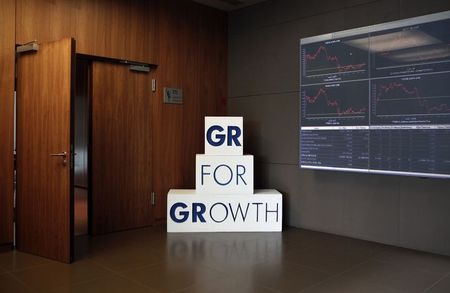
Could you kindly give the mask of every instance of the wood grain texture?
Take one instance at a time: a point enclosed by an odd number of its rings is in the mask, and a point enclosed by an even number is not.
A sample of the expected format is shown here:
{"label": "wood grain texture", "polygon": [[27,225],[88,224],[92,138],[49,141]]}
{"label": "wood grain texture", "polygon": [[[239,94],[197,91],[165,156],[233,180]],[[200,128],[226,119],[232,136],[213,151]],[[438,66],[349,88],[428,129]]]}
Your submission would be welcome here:
{"label": "wood grain texture", "polygon": [[[15,0],[2,0],[0,8],[0,245],[5,244],[12,243],[13,239],[13,167],[14,162],[13,157],[14,104],[14,75],[15,53]],[[9,244],[4,247],[11,247]]]}
{"label": "wood grain texture", "polygon": [[[158,11],[159,21],[158,50],[159,54],[158,65],[158,71],[159,93],[153,108],[154,128],[154,184],[157,197],[155,212],[155,221],[164,223],[166,216],[166,198],[169,188],[195,188],[195,153],[204,153],[204,115],[224,115],[226,110],[227,80],[227,17],[225,13],[186,1],[159,1]],[[163,104],[163,87],[175,87],[183,89],[184,105]]]}
{"label": "wood grain texture", "polygon": [[[162,224],[165,220],[167,191],[171,188],[183,187],[194,188],[195,154],[204,152],[203,145],[203,116],[225,114],[227,90],[227,16],[225,12],[219,11],[185,0],[140,0],[126,1],[82,0],[78,1],[60,0],[17,0],[17,43],[27,42],[34,39],[41,41],[58,39],[64,37],[75,37],[77,41],[77,52],[92,55],[146,62],[160,65],[153,76],[157,79],[157,91],[151,113],[154,139],[153,146],[153,177],[154,187],[157,197],[154,213],[155,219]],[[183,105],[171,105],[163,103],[163,87],[182,87],[185,101]],[[0,110],[6,112],[1,117],[0,129],[13,129],[6,124],[12,122],[12,109],[8,107]],[[0,170],[5,170],[6,176],[12,176],[12,169],[7,169],[11,161],[5,161]],[[7,15],[14,15],[14,10],[9,10]],[[5,83],[12,87],[13,79]],[[4,82],[5,77],[0,75],[0,80]],[[2,185],[0,190],[10,188]],[[7,45],[13,48],[13,42]],[[6,93],[1,87],[1,94]]]}
{"label": "wood grain texture", "polygon": [[155,0],[119,0],[115,1],[95,0],[81,0],[77,1],[69,0],[17,0],[17,30],[16,34],[18,44],[36,40],[40,42],[56,40],[66,37],[74,37],[77,42],[77,53],[152,63],[155,62],[156,54],[155,45],[156,23],[157,19],[154,8]]}
{"label": "wood grain texture", "polygon": [[126,65],[94,61],[92,69],[92,142],[91,164],[92,180],[92,210],[91,227],[93,234],[99,234],[151,225],[152,161],[152,107],[151,74],[131,72]]}
{"label": "wood grain texture", "polygon": [[18,59],[17,82],[17,248],[22,251],[69,263],[71,258],[73,223],[72,215],[73,205],[72,185],[73,175],[70,166],[70,157],[65,165],[61,157],[51,157],[51,153],[65,152],[70,153],[72,139],[71,120],[72,86],[74,43],[72,39],[64,39],[56,42],[40,44],[40,50],[36,53],[21,54]]}

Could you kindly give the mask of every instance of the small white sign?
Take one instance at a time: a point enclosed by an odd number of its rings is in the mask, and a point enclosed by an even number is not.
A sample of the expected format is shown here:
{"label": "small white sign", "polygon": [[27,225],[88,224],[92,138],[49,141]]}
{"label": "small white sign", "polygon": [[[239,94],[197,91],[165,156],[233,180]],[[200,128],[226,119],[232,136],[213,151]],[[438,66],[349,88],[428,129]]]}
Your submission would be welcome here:
{"label": "small white sign", "polygon": [[169,191],[167,201],[167,232],[229,232],[233,231],[238,232],[261,231],[282,231],[282,196],[277,190],[255,190],[255,195],[202,195],[196,194],[195,190],[175,190],[173,189]]}
{"label": "small white sign", "polygon": [[183,104],[183,100],[182,89],[174,88],[164,88],[164,103],[173,104]]}
{"label": "small white sign", "polygon": [[205,155],[243,155],[243,117],[234,117],[224,116],[222,117],[205,117]]}
{"label": "small white sign", "polygon": [[254,185],[253,180],[254,176],[253,171],[253,155],[233,156],[205,155],[197,154],[196,159],[196,192],[199,194],[208,194],[212,195],[219,194],[243,194],[252,195]]}

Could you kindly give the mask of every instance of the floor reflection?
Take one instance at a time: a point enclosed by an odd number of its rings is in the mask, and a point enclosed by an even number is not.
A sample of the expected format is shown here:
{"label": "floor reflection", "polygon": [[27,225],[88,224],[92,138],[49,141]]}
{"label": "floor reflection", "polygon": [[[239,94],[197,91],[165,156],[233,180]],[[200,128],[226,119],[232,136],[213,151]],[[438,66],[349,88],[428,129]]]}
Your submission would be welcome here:
{"label": "floor reflection", "polygon": [[256,264],[269,261],[274,264],[281,261],[281,257],[283,253],[282,238],[281,233],[181,233],[169,233],[167,236],[167,262],[177,267],[181,262],[188,263],[194,263],[211,267],[219,266],[223,269],[226,268],[232,270],[235,268],[243,269],[252,267]]}

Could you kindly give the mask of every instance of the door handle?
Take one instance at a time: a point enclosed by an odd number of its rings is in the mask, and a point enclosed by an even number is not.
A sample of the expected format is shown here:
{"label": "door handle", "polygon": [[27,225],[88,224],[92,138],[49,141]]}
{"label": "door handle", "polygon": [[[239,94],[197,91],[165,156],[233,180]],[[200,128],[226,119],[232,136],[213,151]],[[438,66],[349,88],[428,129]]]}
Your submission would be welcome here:
{"label": "door handle", "polygon": [[59,153],[51,153],[50,156],[58,156],[63,157],[63,164],[65,165],[67,162],[67,152],[61,152]]}

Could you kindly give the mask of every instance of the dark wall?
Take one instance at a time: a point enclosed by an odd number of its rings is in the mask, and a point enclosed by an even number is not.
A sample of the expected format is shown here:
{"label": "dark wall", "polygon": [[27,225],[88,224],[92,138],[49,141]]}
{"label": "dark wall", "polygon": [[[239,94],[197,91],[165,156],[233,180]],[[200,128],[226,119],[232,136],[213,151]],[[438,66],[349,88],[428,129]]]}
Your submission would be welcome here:
{"label": "dark wall", "polygon": [[272,0],[231,13],[229,20],[229,115],[244,115],[245,139],[244,151],[255,155],[255,178],[257,187],[278,188],[285,195],[285,223],[294,226],[438,253],[450,255],[450,180],[413,178],[409,177],[305,170],[300,170],[298,166],[299,150],[299,39],[305,37],[443,11],[450,9],[450,2],[445,0],[420,1],[382,0],[378,1],[358,0],[334,1],[329,0],[319,1]]}

